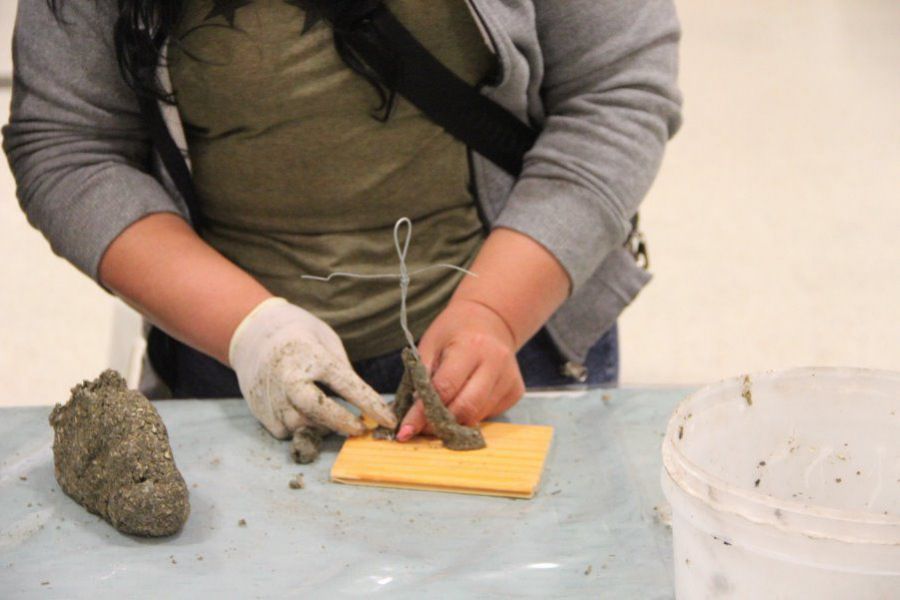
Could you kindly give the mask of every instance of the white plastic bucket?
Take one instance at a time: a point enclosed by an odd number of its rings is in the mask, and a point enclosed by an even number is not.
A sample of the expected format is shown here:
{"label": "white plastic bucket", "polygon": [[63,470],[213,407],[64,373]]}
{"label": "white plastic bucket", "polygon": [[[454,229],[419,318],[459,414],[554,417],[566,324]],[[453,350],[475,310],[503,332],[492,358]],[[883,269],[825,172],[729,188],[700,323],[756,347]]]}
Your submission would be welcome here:
{"label": "white plastic bucket", "polygon": [[747,376],[711,385],[683,400],[671,418],[663,444],[662,485],[672,508],[676,594],[679,599],[712,598],[811,598],[900,599],[900,373],[852,369],[809,368]]}

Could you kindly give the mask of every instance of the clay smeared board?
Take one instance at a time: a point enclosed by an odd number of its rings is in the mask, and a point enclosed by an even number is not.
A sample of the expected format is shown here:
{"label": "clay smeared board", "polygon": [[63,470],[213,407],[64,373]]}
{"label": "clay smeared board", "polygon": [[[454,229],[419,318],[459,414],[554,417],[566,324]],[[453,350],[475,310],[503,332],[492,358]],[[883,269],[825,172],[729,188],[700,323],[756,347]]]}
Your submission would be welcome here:
{"label": "clay smeared board", "polygon": [[522,498],[532,498],[538,488],[546,456],[549,450],[553,434],[553,427],[486,422],[481,427],[487,448],[471,451],[454,451],[444,448],[439,440],[428,437],[420,437],[406,443],[374,439],[371,434],[346,440],[332,468],[331,479],[340,483]]}

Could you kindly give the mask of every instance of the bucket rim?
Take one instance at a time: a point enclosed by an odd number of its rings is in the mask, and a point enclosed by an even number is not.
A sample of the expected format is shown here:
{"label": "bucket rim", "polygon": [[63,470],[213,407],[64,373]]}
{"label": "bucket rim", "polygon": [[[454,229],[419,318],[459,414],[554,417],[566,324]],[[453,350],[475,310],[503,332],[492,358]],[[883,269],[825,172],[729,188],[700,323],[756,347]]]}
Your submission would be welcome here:
{"label": "bucket rim", "polygon": [[[760,379],[814,377],[818,376],[859,377],[882,379],[900,384],[900,372],[877,369],[849,367],[822,367],[808,366],[754,372],[726,378],[702,387],[688,394],[678,405],[668,421],[662,447],[663,469],[675,485],[698,498],[715,510],[734,513],[754,521],[784,528],[772,515],[777,511],[790,513],[807,524],[843,523],[884,528],[886,536],[876,534],[874,539],[859,539],[828,533],[828,537],[855,543],[877,543],[900,544],[900,515],[880,513],[858,509],[839,509],[775,496],[747,487],[728,482],[708,472],[686,456],[677,443],[680,429],[696,403],[725,389],[741,384],[747,376],[753,381]],[[714,491],[718,498],[735,500],[730,507],[723,507],[719,501],[712,501],[702,490]],[[819,528],[802,526],[794,529],[813,536],[819,534]],[[722,403],[735,400],[723,397]],[[765,510],[750,510],[761,507]],[[896,533],[890,534],[896,528]]]}

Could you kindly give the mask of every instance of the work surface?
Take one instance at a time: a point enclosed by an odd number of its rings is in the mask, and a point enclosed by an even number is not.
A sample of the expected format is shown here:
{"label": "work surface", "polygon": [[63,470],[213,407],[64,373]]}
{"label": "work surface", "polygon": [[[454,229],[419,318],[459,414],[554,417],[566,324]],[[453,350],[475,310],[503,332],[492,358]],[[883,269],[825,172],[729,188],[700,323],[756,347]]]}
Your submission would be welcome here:
{"label": "work surface", "polygon": [[[657,507],[662,505],[659,450],[666,421],[684,391],[598,390],[525,397],[506,417],[513,422],[553,425],[556,431],[539,492],[531,501],[340,485],[329,482],[329,472],[341,442],[333,438],[317,464],[302,466],[291,463],[287,444],[273,439],[254,421],[242,401],[169,401],[156,403],[170,433],[177,463],[190,487],[192,512],[184,531],[171,539],[149,540],[121,535],[99,518],[88,513],[62,493],[54,479],[47,407],[0,408],[0,597],[198,597],[215,591],[222,597],[304,596],[316,591],[331,597],[377,593],[394,598],[419,596],[425,591],[437,597],[553,597],[672,598],[671,531],[659,521]],[[304,473],[305,489],[291,490],[287,484],[296,473]]]}

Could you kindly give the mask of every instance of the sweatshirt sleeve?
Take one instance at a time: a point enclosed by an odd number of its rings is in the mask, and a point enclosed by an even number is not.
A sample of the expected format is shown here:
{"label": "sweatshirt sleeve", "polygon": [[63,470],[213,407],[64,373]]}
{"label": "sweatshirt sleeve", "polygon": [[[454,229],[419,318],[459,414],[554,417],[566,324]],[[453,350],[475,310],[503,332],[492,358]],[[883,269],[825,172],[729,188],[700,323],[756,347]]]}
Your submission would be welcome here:
{"label": "sweatshirt sleeve", "polygon": [[148,173],[151,145],[139,112],[136,96],[120,77],[112,40],[116,16],[114,0],[62,0],[59,20],[50,11],[47,0],[20,0],[13,39],[13,89],[9,123],[3,129],[3,146],[16,182],[18,200],[30,223],[44,234],[54,251],[97,280],[99,263],[107,247],[125,228],[148,214],[162,212],[180,213],[176,200]]}
{"label": "sweatshirt sleeve", "polygon": [[659,169],[665,144],[680,126],[680,95],[677,85],[677,58],[680,29],[672,0],[571,0],[534,3],[545,71],[541,90],[547,117],[537,142],[526,156],[523,171],[495,225],[521,231],[546,247],[564,265],[576,290],[628,236],[631,220]]}

